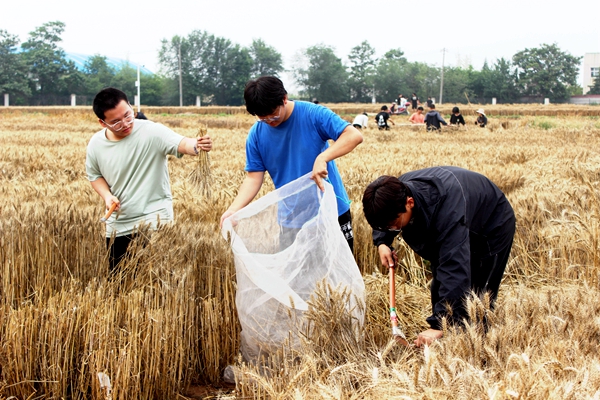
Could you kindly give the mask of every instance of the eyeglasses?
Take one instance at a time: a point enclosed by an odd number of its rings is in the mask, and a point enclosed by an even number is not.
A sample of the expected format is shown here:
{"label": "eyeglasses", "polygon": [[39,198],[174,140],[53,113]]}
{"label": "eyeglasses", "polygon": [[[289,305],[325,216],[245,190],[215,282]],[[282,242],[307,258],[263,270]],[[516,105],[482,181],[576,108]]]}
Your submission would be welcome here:
{"label": "eyeglasses", "polygon": [[396,226],[386,227],[375,227],[373,228],[379,231],[400,234],[402,233],[402,228],[405,224],[403,220],[406,213],[400,213],[398,219],[395,220],[391,223],[396,224],[397,220],[400,219],[400,220],[399,224],[400,228],[396,228]]}
{"label": "eyeglasses", "polygon": [[[269,123],[270,122],[278,121],[281,117],[281,110],[279,110],[278,113],[278,115],[273,117],[266,117],[264,118],[256,117],[259,122]],[[282,106],[278,106],[279,109]]]}
{"label": "eyeglasses", "polygon": [[375,227],[374,229],[382,232],[399,233],[403,232],[402,231],[402,229],[388,228],[379,227]]}
{"label": "eyeglasses", "polygon": [[112,130],[116,131],[120,131],[121,130],[126,126],[130,125],[132,121],[133,121],[135,117],[133,111],[131,111],[131,113],[123,118],[123,119],[118,121],[113,124],[108,124],[106,121],[102,120],[103,123]]}

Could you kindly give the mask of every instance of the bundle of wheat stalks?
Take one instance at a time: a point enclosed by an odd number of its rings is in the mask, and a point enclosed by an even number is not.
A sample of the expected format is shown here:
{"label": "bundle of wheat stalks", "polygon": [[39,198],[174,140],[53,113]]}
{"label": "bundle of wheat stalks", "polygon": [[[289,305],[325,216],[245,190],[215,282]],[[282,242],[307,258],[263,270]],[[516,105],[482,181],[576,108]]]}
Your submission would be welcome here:
{"label": "bundle of wheat stalks", "polygon": [[[202,195],[209,198],[211,197],[212,176],[210,166],[210,161],[208,152],[204,151],[199,151],[197,158],[197,166],[195,170],[190,173],[190,182],[197,187]],[[207,135],[207,127],[204,126],[199,128],[197,137],[201,137]]]}

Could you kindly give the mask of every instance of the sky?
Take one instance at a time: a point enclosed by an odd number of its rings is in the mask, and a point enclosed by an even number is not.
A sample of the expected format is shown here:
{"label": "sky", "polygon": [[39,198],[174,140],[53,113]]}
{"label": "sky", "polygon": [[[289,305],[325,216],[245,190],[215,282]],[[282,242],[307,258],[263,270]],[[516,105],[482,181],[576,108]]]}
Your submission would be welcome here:
{"label": "sky", "polygon": [[[575,56],[600,52],[599,0],[579,0],[573,3],[555,0],[507,0],[500,2],[465,0],[392,1],[326,0],[279,1],[269,0],[203,0],[189,1],[181,0],[128,2],[109,0],[93,3],[70,0],[31,0],[17,1],[5,0],[0,8],[0,28],[26,42],[31,31],[47,22],[60,21],[66,24],[60,45],[67,52],[121,58],[158,73],[158,53],[163,38],[169,40],[175,35],[186,36],[196,29],[216,36],[226,38],[242,46],[249,46],[254,39],[261,39],[282,54],[285,68],[291,68],[294,57],[304,49],[316,45],[330,45],[345,64],[352,48],[366,41],[375,49],[377,58],[392,49],[401,48],[409,62],[422,62],[436,66],[472,66],[479,71],[486,60],[491,65],[499,58],[511,59],[514,54],[527,48],[556,43],[560,49]],[[295,87],[291,73],[281,76],[288,90]]]}

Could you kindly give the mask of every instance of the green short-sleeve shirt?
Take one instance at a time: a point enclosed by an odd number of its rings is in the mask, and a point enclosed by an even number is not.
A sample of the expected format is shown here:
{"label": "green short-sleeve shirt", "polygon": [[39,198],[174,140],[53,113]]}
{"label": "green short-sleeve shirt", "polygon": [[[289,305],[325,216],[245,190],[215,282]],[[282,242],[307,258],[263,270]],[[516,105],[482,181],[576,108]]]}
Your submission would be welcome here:
{"label": "green short-sleeve shirt", "polygon": [[118,213],[113,213],[106,224],[106,236],[110,237],[113,232],[118,236],[130,234],[143,222],[156,228],[158,222],[165,223],[174,220],[167,155],[182,156],[176,152],[183,136],[162,125],[151,121],[136,119],[132,133],[120,141],[111,141],[106,138],[106,128],[98,132],[91,138],[87,148],[86,169],[89,182],[102,178],[106,180],[111,191],[121,202],[121,207]]}

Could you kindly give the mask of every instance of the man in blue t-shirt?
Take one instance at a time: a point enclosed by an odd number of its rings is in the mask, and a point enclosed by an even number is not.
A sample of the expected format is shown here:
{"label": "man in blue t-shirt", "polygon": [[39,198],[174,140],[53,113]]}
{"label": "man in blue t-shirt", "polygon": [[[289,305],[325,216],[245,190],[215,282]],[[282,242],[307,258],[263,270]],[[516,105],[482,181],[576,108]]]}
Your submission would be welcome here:
{"label": "man in blue t-shirt", "polygon": [[[246,168],[247,174],[233,202],[221,218],[221,225],[225,219],[251,202],[259,191],[263,183],[265,170],[270,174],[276,189],[312,171],[311,177],[320,189],[324,190],[323,179],[327,179],[333,186],[337,199],[339,223],[351,249],[353,248],[353,235],[349,203],[350,202],[334,160],[350,152],[363,141],[363,136],[355,127],[324,106],[306,102],[289,100],[281,79],[270,76],[264,76],[247,83],[244,92],[244,97],[247,111],[259,120],[251,127],[246,143]],[[333,144],[329,146],[328,140],[334,140]]]}

